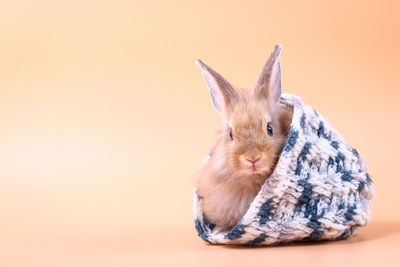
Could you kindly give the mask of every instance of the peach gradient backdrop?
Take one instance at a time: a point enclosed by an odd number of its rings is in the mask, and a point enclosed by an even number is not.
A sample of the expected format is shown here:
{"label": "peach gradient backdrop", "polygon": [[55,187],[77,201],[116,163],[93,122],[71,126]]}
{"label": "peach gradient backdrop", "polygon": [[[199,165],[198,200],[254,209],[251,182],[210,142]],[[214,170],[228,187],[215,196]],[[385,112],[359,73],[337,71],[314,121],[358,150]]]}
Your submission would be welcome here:
{"label": "peach gradient backdrop", "polygon": [[[349,263],[394,263],[400,237],[399,120],[400,74],[399,1],[208,1],[21,1],[3,0],[0,6],[0,266],[137,266],[155,263],[170,265],[238,264],[262,260],[277,264],[293,261],[297,264],[313,261],[336,264]],[[300,96],[328,119],[363,156],[377,189],[371,227],[362,229],[353,240],[331,244],[256,249],[252,250],[207,246],[196,236],[192,220],[192,193],[198,167],[211,145],[219,117],[212,107],[207,90],[199,69],[194,64],[195,59],[200,58],[238,86],[252,88],[269,54],[277,42],[282,43],[283,90]]]}

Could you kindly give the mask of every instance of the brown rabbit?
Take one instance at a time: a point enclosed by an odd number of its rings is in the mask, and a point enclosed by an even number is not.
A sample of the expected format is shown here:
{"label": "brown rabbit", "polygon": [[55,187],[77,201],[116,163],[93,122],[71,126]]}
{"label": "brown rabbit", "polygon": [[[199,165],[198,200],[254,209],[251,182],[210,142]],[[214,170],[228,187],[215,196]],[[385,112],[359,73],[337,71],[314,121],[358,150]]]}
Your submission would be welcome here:
{"label": "brown rabbit", "polygon": [[208,157],[201,169],[197,184],[198,193],[202,200],[202,208],[207,219],[216,226],[216,231],[225,231],[231,229],[244,215],[263,184],[273,171],[288,135],[292,116],[292,109],[278,104],[281,93],[281,80],[280,59],[281,45],[277,45],[263,69],[254,91],[236,89],[219,74],[199,60],[196,63],[201,69],[206,81],[214,106],[222,118],[222,126],[219,132],[217,140]]}

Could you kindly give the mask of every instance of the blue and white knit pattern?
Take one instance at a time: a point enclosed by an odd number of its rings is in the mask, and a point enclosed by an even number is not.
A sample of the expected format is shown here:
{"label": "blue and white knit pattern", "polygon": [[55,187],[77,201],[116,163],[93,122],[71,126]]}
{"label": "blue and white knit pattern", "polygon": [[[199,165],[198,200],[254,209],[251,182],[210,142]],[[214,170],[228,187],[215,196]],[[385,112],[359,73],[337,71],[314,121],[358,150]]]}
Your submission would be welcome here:
{"label": "blue and white knit pattern", "polygon": [[375,193],[374,186],[369,176],[364,162],[356,150],[347,144],[340,134],[320,115],[309,106],[303,103],[301,99],[293,95],[282,94],[281,103],[294,107],[293,118],[289,135],[278,162],[273,172],[262,187],[244,216],[232,230],[225,232],[213,232],[215,225],[208,221],[202,212],[201,205],[201,198],[194,192],[194,210],[196,230],[202,239],[213,244],[232,244],[269,245],[296,241],[337,240],[348,238],[355,233],[357,227],[366,225],[370,218],[370,209]]}

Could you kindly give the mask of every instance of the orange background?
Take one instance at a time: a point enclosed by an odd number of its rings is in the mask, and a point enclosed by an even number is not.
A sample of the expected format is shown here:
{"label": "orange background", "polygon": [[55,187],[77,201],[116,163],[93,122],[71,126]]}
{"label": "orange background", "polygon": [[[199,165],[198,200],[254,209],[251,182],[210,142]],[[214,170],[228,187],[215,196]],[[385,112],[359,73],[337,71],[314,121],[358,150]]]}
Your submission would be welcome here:
{"label": "orange background", "polygon": [[[264,261],[273,264],[322,262],[336,264],[379,263],[394,264],[400,238],[400,189],[399,168],[400,26],[398,1],[142,1],[1,1],[0,8],[0,260],[0,266],[137,266],[155,263],[170,265],[240,264]],[[276,43],[282,43],[283,91],[296,94],[326,117],[363,156],[377,189],[377,196],[373,207],[371,226],[360,230],[357,236],[348,241],[307,246],[299,245],[273,248],[247,249],[208,246],[196,236],[192,216],[192,194],[199,165],[212,144],[219,117],[212,107],[204,80],[194,60],[200,58],[237,86],[252,88],[262,67]]]}

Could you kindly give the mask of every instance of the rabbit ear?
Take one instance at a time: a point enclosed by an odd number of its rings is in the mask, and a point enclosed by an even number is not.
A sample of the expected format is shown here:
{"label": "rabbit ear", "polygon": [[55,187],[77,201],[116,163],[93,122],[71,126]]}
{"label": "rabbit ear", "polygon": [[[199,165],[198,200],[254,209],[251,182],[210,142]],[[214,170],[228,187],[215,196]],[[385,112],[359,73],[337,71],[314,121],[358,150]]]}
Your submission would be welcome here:
{"label": "rabbit ear", "polygon": [[280,59],[280,55],[282,47],[279,43],[275,48],[267,62],[263,68],[256,85],[254,92],[256,96],[260,98],[266,99],[268,98],[270,103],[277,103],[280,97],[281,93],[281,74]]}
{"label": "rabbit ear", "polygon": [[238,95],[234,88],[219,74],[205,64],[201,60],[197,60],[195,64],[200,67],[204,77],[215,108],[220,114],[230,108],[233,104],[238,98]]}

